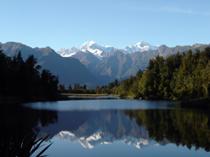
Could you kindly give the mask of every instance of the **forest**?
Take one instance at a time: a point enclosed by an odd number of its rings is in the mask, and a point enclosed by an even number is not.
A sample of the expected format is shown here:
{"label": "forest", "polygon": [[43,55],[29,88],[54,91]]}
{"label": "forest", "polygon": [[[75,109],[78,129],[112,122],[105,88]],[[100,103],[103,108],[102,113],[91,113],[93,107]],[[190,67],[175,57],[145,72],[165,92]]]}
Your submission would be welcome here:
{"label": "forest", "polygon": [[159,56],[153,59],[151,59],[147,68],[145,71],[139,71],[136,75],[129,78],[120,82],[116,81],[103,88],[110,92],[121,96],[122,97],[150,99],[178,100],[187,100],[197,98],[210,98],[210,49],[209,47],[202,51],[197,50],[196,52],[189,51],[184,53],[178,53],[174,55],[169,56],[166,58]]}
{"label": "forest", "polygon": [[[120,95],[121,97],[142,99],[157,100],[159,99],[164,100],[188,100],[196,98],[210,98],[210,48],[207,48],[202,51],[197,50],[196,52],[190,51],[169,56],[165,58],[161,56],[151,59],[147,68],[145,71],[139,71],[136,75],[121,81],[116,80],[105,86],[98,87],[91,93],[104,93]],[[58,77],[54,76],[50,71],[43,69],[38,65],[36,60],[33,55],[30,56],[24,61],[19,51],[15,57],[8,57],[0,50],[0,69],[1,73],[0,78],[0,99],[7,98],[18,98],[24,100],[53,100],[59,97],[59,91],[62,91],[61,85],[59,86]],[[86,92],[86,85],[85,85],[75,89],[81,89],[77,92]],[[71,92],[76,91],[71,88]]]}
{"label": "forest", "polygon": [[0,73],[1,71],[0,78],[0,100],[2,101],[5,99],[12,100],[18,99],[18,101],[24,101],[47,100],[52,100],[57,99],[58,95],[58,88],[57,90],[58,82],[58,78],[52,74],[47,70],[43,69],[42,70],[40,65],[38,65],[36,60],[33,55],[30,56],[25,60],[24,61],[21,55],[21,52],[17,53],[17,55],[13,57],[9,57],[5,55],[1,50],[0,52]]}

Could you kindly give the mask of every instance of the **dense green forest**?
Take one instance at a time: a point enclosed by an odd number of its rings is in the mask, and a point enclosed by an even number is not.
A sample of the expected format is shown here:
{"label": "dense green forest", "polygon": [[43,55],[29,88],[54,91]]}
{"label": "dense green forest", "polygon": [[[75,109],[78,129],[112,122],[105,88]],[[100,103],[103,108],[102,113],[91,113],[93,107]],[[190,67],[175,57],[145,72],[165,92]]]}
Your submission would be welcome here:
{"label": "dense green forest", "polygon": [[116,82],[109,84],[106,89],[110,92],[119,95],[123,97],[137,98],[150,99],[159,99],[182,100],[186,100],[196,98],[206,98],[210,96],[210,48],[206,48],[203,52],[198,51],[194,52],[190,51],[183,53],[178,53],[174,55],[165,58],[158,56],[150,61],[147,69],[143,72],[138,72],[136,76],[133,76],[126,80],[119,82],[121,83]]}
{"label": "dense green forest", "polygon": [[41,66],[37,65],[37,63],[36,59],[32,56],[30,56],[25,60],[21,57],[21,53],[19,52],[16,56],[12,57],[14,58],[8,57],[1,51],[0,52],[0,100],[7,98],[13,99],[17,99],[26,101],[31,100],[45,100],[56,99],[58,95],[58,91],[57,87],[58,83],[58,78],[50,73],[48,70],[41,70]]}

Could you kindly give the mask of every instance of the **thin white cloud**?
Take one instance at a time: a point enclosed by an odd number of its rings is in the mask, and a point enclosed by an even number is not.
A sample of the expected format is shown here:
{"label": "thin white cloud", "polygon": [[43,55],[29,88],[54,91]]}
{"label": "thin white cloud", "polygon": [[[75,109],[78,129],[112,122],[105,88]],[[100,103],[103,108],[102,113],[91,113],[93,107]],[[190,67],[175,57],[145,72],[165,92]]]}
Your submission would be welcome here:
{"label": "thin white cloud", "polygon": [[169,6],[166,6],[158,8],[146,7],[133,6],[131,7],[125,7],[124,10],[135,11],[149,12],[160,13],[167,13],[180,14],[191,15],[206,16],[210,16],[210,11],[198,11],[188,8],[181,8]]}
{"label": "thin white cloud", "polygon": [[162,8],[161,8],[158,10],[162,12],[175,13],[181,14],[194,15],[209,16],[210,16],[210,12],[205,12],[195,11],[191,9],[178,8],[174,7],[164,7]]}

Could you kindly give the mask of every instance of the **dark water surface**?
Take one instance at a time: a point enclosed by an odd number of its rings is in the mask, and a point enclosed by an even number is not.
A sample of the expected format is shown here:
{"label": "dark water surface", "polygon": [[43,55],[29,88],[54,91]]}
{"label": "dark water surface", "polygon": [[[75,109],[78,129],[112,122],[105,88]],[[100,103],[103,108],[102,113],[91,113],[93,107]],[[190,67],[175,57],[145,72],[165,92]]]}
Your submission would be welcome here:
{"label": "dark water surface", "polygon": [[[171,103],[162,101],[120,100],[73,100],[71,101],[64,101],[49,103],[34,103],[21,105],[23,107],[17,106],[8,107],[3,106],[1,110],[0,119],[2,127],[0,137],[0,156],[31,156],[35,156],[45,148],[43,155],[58,157],[105,157],[109,156],[130,157],[156,157],[210,157],[210,111],[203,110],[182,109],[174,107]],[[41,144],[37,146],[39,139]],[[33,148],[36,148],[33,152]]]}

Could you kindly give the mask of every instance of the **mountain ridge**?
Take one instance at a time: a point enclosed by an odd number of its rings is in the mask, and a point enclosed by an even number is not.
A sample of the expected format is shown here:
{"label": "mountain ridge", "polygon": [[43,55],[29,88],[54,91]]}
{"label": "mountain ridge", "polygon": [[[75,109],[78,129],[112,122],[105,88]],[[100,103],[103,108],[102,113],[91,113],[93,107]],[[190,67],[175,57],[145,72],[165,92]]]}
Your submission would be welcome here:
{"label": "mountain ridge", "polygon": [[69,84],[73,84],[77,83],[84,84],[91,86],[97,82],[99,80],[96,80],[95,76],[82,64],[77,59],[73,58],[63,58],[52,49],[50,47],[40,48],[37,47],[33,48],[29,46],[25,45],[21,43],[12,42],[8,42],[6,43],[2,43],[1,42],[0,47],[6,55],[11,57],[15,56],[19,51],[25,60],[29,55],[34,55],[38,62],[38,64],[42,66],[42,68],[49,70],[55,75],[57,75],[59,78],[60,83],[69,86]]}
{"label": "mountain ridge", "polygon": [[165,57],[172,55],[178,52],[182,53],[191,49],[194,53],[197,49],[202,50],[209,46],[208,44],[197,44],[182,46],[169,47],[165,45],[158,46],[154,46],[146,42],[139,42],[133,45],[128,46],[123,49],[117,48],[110,46],[102,46],[93,41],[90,41],[83,44],[79,48],[73,47],[70,49],[62,49],[62,51],[56,51],[49,47],[41,48],[35,47],[35,48],[25,45],[21,43],[15,42],[0,43],[0,46],[8,56],[14,56],[20,50],[24,59],[26,59],[29,55],[33,55],[37,58],[38,62],[42,67],[51,71],[56,75],[58,75],[61,83],[66,85],[79,83],[80,84],[86,84],[89,86],[95,87],[98,85],[104,85],[116,79],[120,80],[125,79],[131,76],[136,74],[140,70],[145,70],[148,65],[149,61],[159,55]]}
{"label": "mountain ridge", "polygon": [[202,50],[210,45],[206,44],[197,44],[171,47],[165,46],[167,45],[154,46],[144,41],[136,43],[136,44],[128,46],[123,49],[117,48],[110,46],[102,46],[93,41],[90,41],[83,44],[80,48],[76,48],[76,51],[69,51],[70,55],[67,53],[64,54],[63,52],[59,51],[57,53],[64,57],[68,57],[69,56],[77,59],[89,69],[93,73],[101,77],[106,77],[106,83],[115,79],[124,79],[136,74],[139,70],[143,70],[148,66],[149,60],[154,58],[159,55],[165,57],[172,55],[178,52],[182,53],[187,51],[191,49],[194,51],[197,49]]}
{"label": "mountain ridge", "polygon": [[[158,50],[162,48],[162,47],[166,47],[172,49],[180,48],[183,47],[187,47],[198,48],[202,46],[209,45],[210,45],[210,43],[208,44],[197,43],[190,45],[184,45],[168,46],[164,44],[162,44],[158,46],[153,45],[148,42],[144,41],[142,41],[126,46],[123,48],[119,48],[117,47],[98,44],[98,43],[92,40],[84,42],[80,47],[64,48],[62,48],[56,52],[59,54],[63,57],[69,57],[74,55],[75,53],[76,52],[84,52],[88,53],[89,52],[93,54],[98,57],[107,57],[102,55],[103,52],[108,53],[116,51],[120,51],[126,54],[138,52],[145,52]],[[63,52],[67,51],[66,52],[66,53]],[[73,52],[74,54],[72,54]]]}

